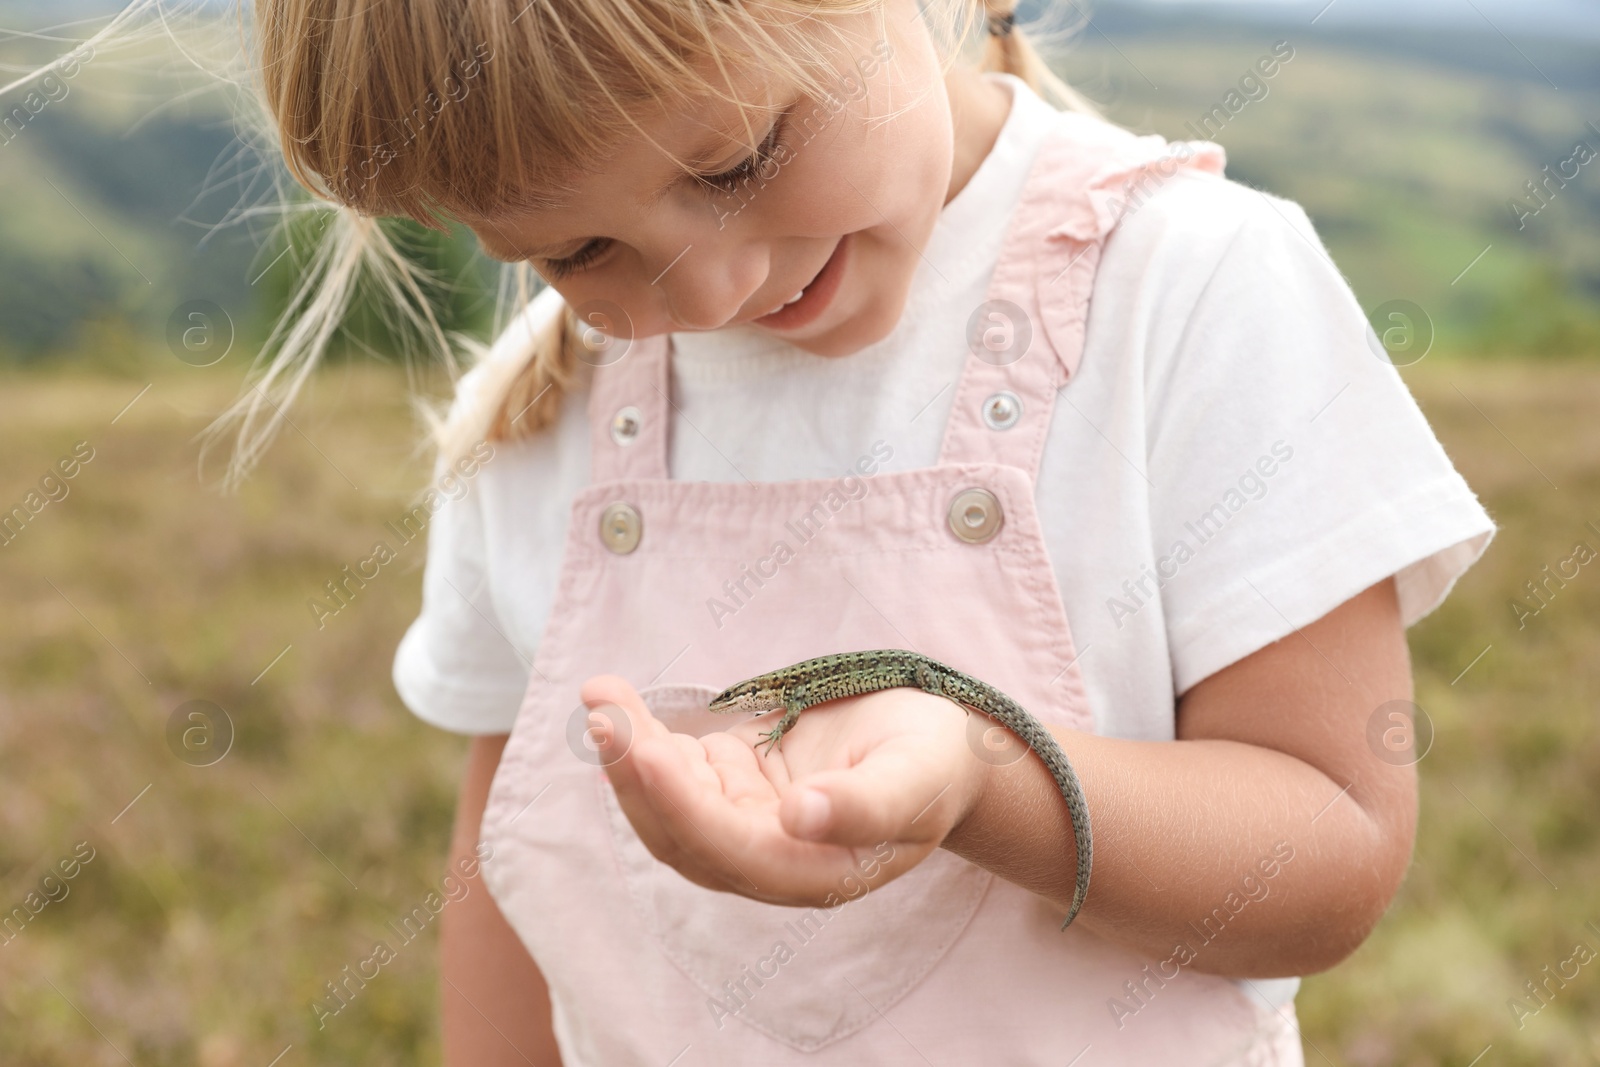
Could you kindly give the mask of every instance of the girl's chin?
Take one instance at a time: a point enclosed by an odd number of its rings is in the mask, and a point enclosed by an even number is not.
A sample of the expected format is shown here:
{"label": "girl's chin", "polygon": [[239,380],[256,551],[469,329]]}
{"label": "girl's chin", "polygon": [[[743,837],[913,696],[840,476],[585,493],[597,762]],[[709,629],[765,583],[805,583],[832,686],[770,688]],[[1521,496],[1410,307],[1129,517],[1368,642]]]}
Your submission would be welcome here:
{"label": "girl's chin", "polygon": [[[873,302],[882,298],[851,292],[850,308],[840,308],[841,318],[836,324],[826,326],[809,336],[786,338],[789,344],[815,355],[831,358],[844,358],[855,354],[889,336],[899,318],[899,309],[889,315],[873,313]],[[896,308],[903,306],[903,296]]]}

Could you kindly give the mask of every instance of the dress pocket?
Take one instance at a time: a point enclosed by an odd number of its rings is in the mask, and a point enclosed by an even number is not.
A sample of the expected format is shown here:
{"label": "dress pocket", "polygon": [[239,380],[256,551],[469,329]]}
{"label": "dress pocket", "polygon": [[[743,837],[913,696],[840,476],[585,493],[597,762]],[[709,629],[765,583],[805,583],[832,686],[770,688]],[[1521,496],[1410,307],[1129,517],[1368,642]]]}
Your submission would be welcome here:
{"label": "dress pocket", "polygon": [[[610,784],[602,776],[599,785],[618,865],[634,907],[669,959],[705,997],[705,1012],[719,1030],[737,1022],[800,1051],[813,1051],[858,1031],[909,993],[961,936],[989,887],[993,874],[941,849],[897,879],[868,893],[866,879],[842,880],[838,893],[842,903],[832,908],[783,907],[699,887],[651,856],[622,811]],[[675,730],[703,734],[696,710],[718,723],[723,719],[704,710],[715,688],[673,685],[641,692],[652,712]],[[865,854],[866,871],[886,854]]]}

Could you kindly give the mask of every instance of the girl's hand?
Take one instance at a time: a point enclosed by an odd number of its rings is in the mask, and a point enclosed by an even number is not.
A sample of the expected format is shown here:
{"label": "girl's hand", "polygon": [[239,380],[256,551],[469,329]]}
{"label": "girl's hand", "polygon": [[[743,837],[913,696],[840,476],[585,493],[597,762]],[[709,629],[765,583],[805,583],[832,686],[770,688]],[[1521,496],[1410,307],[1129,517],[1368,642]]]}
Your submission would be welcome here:
{"label": "girl's hand", "polygon": [[[622,808],[651,853],[700,886],[782,905],[821,906],[845,894],[840,884],[858,884],[864,870],[874,868],[873,889],[920,863],[977,806],[989,766],[969,747],[968,711],[943,697],[898,687],[807,709],[770,755],[758,735],[774,726],[783,713],[777,710],[700,738],[672,732],[652,715],[634,688],[619,676],[590,677],[580,692],[587,707],[618,706],[628,715],[632,742],[625,753],[607,753],[608,746],[620,746],[605,723],[591,731]],[[884,861],[883,842],[892,846],[891,858]]]}

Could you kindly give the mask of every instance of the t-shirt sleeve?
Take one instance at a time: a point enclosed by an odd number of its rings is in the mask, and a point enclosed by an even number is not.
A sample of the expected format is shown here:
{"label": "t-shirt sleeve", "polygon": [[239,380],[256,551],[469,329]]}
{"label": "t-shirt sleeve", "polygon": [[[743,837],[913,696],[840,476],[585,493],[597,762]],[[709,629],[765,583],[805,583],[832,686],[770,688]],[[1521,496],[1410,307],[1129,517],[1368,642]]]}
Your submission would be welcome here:
{"label": "t-shirt sleeve", "polygon": [[1227,189],[1240,220],[1172,343],[1147,354],[1146,398],[1152,546],[1166,614],[1176,693],[1325,615],[1364,589],[1394,575],[1403,622],[1407,627],[1434,609],[1489,543],[1496,527],[1441,446],[1301,207],[1220,179],[1210,185]]}
{"label": "t-shirt sleeve", "polygon": [[444,729],[467,734],[505,733],[511,731],[531,669],[508,638],[496,614],[486,568],[484,525],[479,486],[470,484],[464,496],[444,502],[429,524],[422,610],[399,644],[393,667],[393,682],[403,702],[421,719]]}

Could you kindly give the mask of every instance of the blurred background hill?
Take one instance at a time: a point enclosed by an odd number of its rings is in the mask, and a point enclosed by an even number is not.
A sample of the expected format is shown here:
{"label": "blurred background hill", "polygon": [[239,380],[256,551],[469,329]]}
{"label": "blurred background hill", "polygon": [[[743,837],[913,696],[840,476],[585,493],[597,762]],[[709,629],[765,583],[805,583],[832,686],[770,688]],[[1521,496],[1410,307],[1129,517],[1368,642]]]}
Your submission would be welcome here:
{"label": "blurred background hill", "polygon": [[[1107,115],[1126,125],[1174,137],[1210,136],[1229,150],[1229,176],[1303,204],[1366,308],[1402,298],[1420,304],[1434,321],[1440,345],[1456,351],[1520,358],[1593,352],[1600,330],[1600,181],[1572,159],[1579,144],[1600,153],[1600,6],[1557,3],[1378,2],[1374,0],[1319,0],[1314,3],[1196,5],[1180,3],[1100,4],[1064,65],[1074,84],[1102,102]],[[1280,41],[1294,54],[1273,76],[1241,88],[1239,82]],[[1225,125],[1205,121],[1232,91],[1246,103]]]}
{"label": "blurred background hill", "polygon": [[[1052,25],[1080,28],[1062,51],[1062,71],[1113,120],[1173,138],[1210,137],[1227,147],[1231,176],[1304,205],[1365,306],[1403,298],[1421,306],[1433,320],[1441,347],[1461,352],[1523,359],[1594,351],[1600,332],[1600,180],[1572,159],[1580,142],[1600,153],[1600,6],[1578,0],[1349,0],[1267,3],[1105,2],[1092,8],[1052,5]],[[101,322],[148,332],[185,300],[211,299],[247,328],[258,328],[283,301],[295,259],[270,239],[270,215],[248,213],[272,202],[272,158],[236,136],[227,101],[166,53],[163,73],[126,55],[95,58],[69,85],[70,94],[15,131],[0,126],[0,179],[8,198],[0,219],[0,361],[29,361],[82,355],[84,324]],[[422,254],[441,256],[464,292],[453,304],[453,325],[488,329],[488,303],[469,292],[484,285],[490,271],[460,234],[447,250],[423,239]],[[90,18],[107,5],[80,2],[7,6],[8,24]],[[50,41],[0,40],[0,58],[13,71],[49,55]],[[1276,74],[1242,91],[1238,82],[1280,41],[1293,53]],[[1226,110],[1230,91],[1246,102],[1236,115]],[[1227,124],[1200,121],[1220,106]]]}
{"label": "blurred background hill", "polygon": [[[208,301],[223,309],[246,341],[259,341],[288,298],[321,224],[316,212],[300,211],[291,227],[280,226],[284,199],[308,208],[307,196],[284,175],[274,144],[255,121],[248,98],[191,63],[167,38],[145,34],[129,47],[91,54],[46,92],[38,81],[0,97],[0,179],[7,201],[0,213],[0,363],[118,362],[116,337],[160,336],[175,309],[191,301]],[[66,4],[14,4],[0,10],[0,31],[38,27],[30,34],[0,32],[0,85],[64,53],[121,6],[78,1]],[[437,302],[446,327],[487,332],[492,302],[483,291],[494,275],[463,229],[447,240],[409,223],[400,227],[404,244],[443,275]],[[239,31],[232,3],[188,7],[172,27],[202,65]],[[350,323],[348,344],[384,350],[382,330],[360,313]]]}

